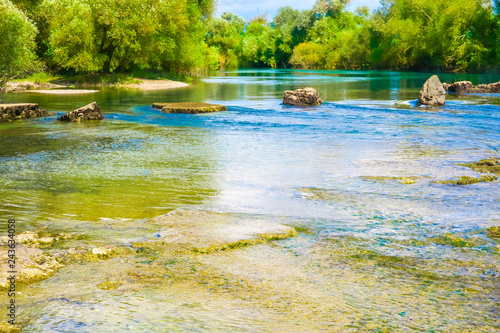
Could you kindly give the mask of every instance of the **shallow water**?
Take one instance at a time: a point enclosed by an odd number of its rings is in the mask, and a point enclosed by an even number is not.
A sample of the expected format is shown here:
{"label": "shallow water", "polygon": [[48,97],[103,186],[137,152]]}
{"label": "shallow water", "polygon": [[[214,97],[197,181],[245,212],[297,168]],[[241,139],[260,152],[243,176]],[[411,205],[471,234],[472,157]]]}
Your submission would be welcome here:
{"label": "shallow water", "polygon": [[[45,229],[51,233],[75,232],[83,236],[45,249],[51,253],[75,247],[118,246],[133,248],[135,253],[109,259],[69,264],[48,280],[23,287],[20,297],[20,324],[26,332],[211,331],[463,331],[486,332],[499,331],[500,276],[499,243],[484,230],[500,223],[500,181],[460,186],[433,183],[461,176],[480,176],[461,164],[500,155],[500,95],[448,95],[445,108],[416,107],[415,98],[429,74],[367,71],[240,70],[218,73],[196,80],[191,87],[165,91],[106,89],[91,95],[58,96],[24,93],[3,95],[3,102],[34,102],[59,115],[96,100],[105,114],[105,121],[80,124],[60,124],[53,117],[0,124],[0,208],[3,217],[18,219],[20,231]],[[177,102],[182,101],[226,103],[228,112],[198,115],[164,114],[148,106],[155,102]],[[269,225],[294,227],[299,233],[295,237],[220,248],[227,230],[244,235],[269,232]],[[307,86],[317,88],[325,103],[315,108],[282,106],[283,91]],[[218,251],[198,252],[186,249],[205,237],[199,233],[178,233],[195,220],[217,244]],[[440,80],[450,82],[467,79],[475,84],[499,81],[500,76],[440,74]],[[174,210],[198,211],[170,225],[152,218]],[[121,286],[112,290],[98,289],[99,283],[118,281]],[[406,185],[403,176],[415,180]]]}

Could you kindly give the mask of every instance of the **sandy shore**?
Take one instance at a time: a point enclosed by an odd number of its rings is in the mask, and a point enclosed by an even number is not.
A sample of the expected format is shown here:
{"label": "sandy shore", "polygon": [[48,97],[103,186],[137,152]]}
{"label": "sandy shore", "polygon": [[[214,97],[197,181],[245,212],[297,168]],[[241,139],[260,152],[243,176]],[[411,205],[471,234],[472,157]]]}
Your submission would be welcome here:
{"label": "sandy shore", "polygon": [[48,83],[37,83],[28,81],[18,82],[8,82],[3,92],[9,93],[16,92],[32,92],[48,94],[84,94],[97,92],[100,90],[68,89],[69,86],[90,87],[100,86],[103,87],[115,87],[145,90],[159,90],[180,88],[190,86],[186,83],[177,81],[167,80],[134,79],[135,82],[122,84],[82,84],[66,83],[65,85],[61,85]]}
{"label": "sandy shore", "polygon": [[4,87],[4,92],[8,93],[15,92],[22,92],[31,90],[46,89],[67,88],[65,87],[67,86],[48,83],[38,83],[30,81],[27,81],[17,82],[12,81],[7,83],[5,89]]}
{"label": "sandy shore", "polygon": [[134,79],[141,82],[133,83],[121,84],[117,86],[128,88],[146,90],[156,90],[171,89],[185,87],[190,86],[186,83],[177,81],[167,80],[156,80],[138,79]]}
{"label": "sandy shore", "polygon": [[71,89],[55,89],[51,90],[29,90],[25,92],[29,92],[47,94],[58,94],[62,95],[81,94],[87,94],[99,92],[99,90],[91,90]]}

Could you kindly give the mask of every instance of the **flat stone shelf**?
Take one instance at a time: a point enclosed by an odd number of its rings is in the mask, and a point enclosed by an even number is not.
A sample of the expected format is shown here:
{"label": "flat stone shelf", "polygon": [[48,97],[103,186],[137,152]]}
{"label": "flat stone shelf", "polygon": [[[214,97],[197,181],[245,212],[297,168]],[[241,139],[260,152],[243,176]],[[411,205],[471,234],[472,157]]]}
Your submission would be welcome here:
{"label": "flat stone shelf", "polygon": [[54,115],[44,109],[39,108],[38,104],[34,103],[10,103],[8,104],[4,103],[0,103],[0,122],[5,122],[20,119],[25,119],[39,117],[44,117]]}
{"label": "flat stone shelf", "polygon": [[227,107],[223,105],[212,104],[208,103],[183,102],[179,103],[155,103],[151,106],[157,109],[161,109],[162,112],[167,113],[189,113],[193,114],[214,112],[221,111],[228,111]]}

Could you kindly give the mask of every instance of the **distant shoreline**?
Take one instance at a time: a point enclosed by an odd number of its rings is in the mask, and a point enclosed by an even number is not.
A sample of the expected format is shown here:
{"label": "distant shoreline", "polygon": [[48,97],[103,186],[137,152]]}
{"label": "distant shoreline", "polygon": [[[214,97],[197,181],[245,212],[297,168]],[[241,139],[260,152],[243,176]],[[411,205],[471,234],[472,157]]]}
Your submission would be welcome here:
{"label": "distant shoreline", "polygon": [[[78,87],[114,87],[145,90],[159,90],[180,88],[190,86],[187,83],[165,79],[154,80],[148,79],[138,79],[134,78],[133,82],[121,83],[78,83],[64,82],[64,84],[56,84],[45,82],[36,82],[27,80],[25,81],[11,81],[7,83],[2,92],[7,93],[13,93],[30,91],[34,92],[39,91],[44,93],[48,93],[48,91],[54,91],[50,93],[57,94],[57,89],[64,90],[66,94],[68,90]],[[78,93],[75,89],[75,94]]]}

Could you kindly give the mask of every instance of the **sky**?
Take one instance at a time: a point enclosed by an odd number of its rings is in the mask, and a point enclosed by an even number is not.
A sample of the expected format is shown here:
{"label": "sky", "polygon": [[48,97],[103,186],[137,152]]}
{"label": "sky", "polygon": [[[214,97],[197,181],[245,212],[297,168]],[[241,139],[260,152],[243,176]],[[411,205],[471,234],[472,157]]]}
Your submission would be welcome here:
{"label": "sky", "polygon": [[[224,12],[229,11],[234,13],[242,17],[246,20],[249,20],[259,14],[267,13],[267,17],[270,21],[276,15],[280,7],[289,6],[295,9],[303,10],[304,9],[311,9],[316,1],[317,0],[218,0],[217,5],[217,10],[216,15],[218,16]],[[371,10],[376,9],[379,5],[379,0],[351,0],[351,3],[347,9],[354,10],[359,6],[368,6]]]}

